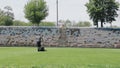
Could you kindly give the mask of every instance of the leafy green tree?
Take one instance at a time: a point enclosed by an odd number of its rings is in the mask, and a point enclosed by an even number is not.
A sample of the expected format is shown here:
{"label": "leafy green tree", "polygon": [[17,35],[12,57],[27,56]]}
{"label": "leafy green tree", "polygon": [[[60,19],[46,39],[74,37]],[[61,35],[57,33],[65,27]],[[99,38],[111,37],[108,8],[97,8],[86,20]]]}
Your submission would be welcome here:
{"label": "leafy green tree", "polygon": [[43,26],[55,26],[55,23],[53,22],[42,22],[38,25]]}
{"label": "leafy green tree", "polygon": [[73,25],[76,27],[90,27],[91,25],[91,23],[87,21],[82,22],[81,20],[80,22],[79,22],[76,24]]}
{"label": "leafy green tree", "polygon": [[2,22],[4,18],[5,14],[4,11],[0,9],[0,22]]}
{"label": "leafy green tree", "polygon": [[5,11],[4,24],[5,26],[9,26],[13,25],[14,15],[14,13],[12,13],[12,8],[10,6],[6,6],[3,8],[7,11]]}
{"label": "leafy green tree", "polygon": [[13,26],[32,26],[32,24],[31,23],[27,23],[23,21],[18,20],[14,20],[13,22]]}
{"label": "leafy green tree", "polygon": [[63,25],[65,26],[63,27],[71,27],[72,25],[72,20],[71,22],[68,18],[67,20],[59,20],[59,23]]}
{"label": "leafy green tree", "polygon": [[119,3],[114,0],[89,0],[89,3],[86,3],[86,6],[88,10],[86,11],[89,13],[90,19],[92,19],[94,23],[95,26],[96,24],[98,28],[98,22],[101,22],[101,27],[103,27],[103,24],[106,22],[112,23],[110,22],[115,21],[115,17],[119,16],[118,15],[117,12],[119,7]]}
{"label": "leafy green tree", "polygon": [[70,20],[66,20],[65,22],[65,26],[68,27],[72,26],[72,22]]}
{"label": "leafy green tree", "polygon": [[7,26],[9,26],[13,24],[14,14],[12,12],[12,8],[10,6],[6,6],[4,7],[5,11],[1,10],[0,11],[0,25]]}
{"label": "leafy green tree", "polygon": [[13,21],[9,16],[5,16],[4,19],[3,24],[1,25],[9,26],[13,25]]}
{"label": "leafy green tree", "polygon": [[118,16],[117,12],[119,7],[119,3],[117,2],[114,1],[116,0],[107,0],[106,7],[107,11],[106,9],[106,22],[110,23],[112,26],[112,21],[116,21],[115,17],[119,17]]}
{"label": "leafy green tree", "polygon": [[45,18],[48,14],[48,9],[45,1],[43,0],[31,0],[25,5],[24,14],[25,12],[25,17],[31,22],[34,24],[40,25],[39,24],[43,19],[45,19]]}
{"label": "leafy green tree", "polygon": [[12,8],[10,6],[6,6],[3,8],[7,11],[5,13],[7,17],[9,17],[12,21],[14,18],[14,13],[12,13]]}

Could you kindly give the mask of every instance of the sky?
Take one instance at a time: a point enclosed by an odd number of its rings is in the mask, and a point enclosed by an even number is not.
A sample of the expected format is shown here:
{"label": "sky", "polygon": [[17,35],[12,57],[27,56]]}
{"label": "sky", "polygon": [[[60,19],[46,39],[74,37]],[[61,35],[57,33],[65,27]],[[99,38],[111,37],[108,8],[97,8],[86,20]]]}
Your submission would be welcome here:
{"label": "sky", "polygon": [[[68,20],[66,19],[77,22],[82,21],[88,21],[92,22],[90,19],[88,14],[86,10],[88,9],[85,7],[85,4],[90,0],[58,0],[59,4],[59,20]],[[19,20],[27,22],[29,21],[26,19],[25,20],[24,13],[24,8],[25,4],[30,0],[0,0],[0,9],[2,9],[6,6],[11,6],[13,10],[15,16],[15,20]],[[49,14],[44,21],[49,21],[56,22],[56,0],[45,0],[49,9]],[[115,25],[119,25],[120,27],[120,16],[119,16],[114,23]],[[120,2],[120,0],[115,0],[118,1]]]}

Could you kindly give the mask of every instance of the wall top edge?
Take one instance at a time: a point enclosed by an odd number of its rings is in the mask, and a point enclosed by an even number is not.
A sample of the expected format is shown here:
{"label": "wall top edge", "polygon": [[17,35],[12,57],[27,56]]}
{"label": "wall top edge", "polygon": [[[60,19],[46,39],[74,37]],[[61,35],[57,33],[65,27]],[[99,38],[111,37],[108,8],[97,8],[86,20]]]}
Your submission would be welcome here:
{"label": "wall top edge", "polygon": [[[19,27],[23,27],[23,28],[25,27],[28,28],[26,27],[31,28],[60,28],[62,27],[52,26],[0,26],[0,28],[6,28]],[[89,27],[65,27],[63,28],[72,29],[105,29],[110,30],[115,29],[116,30],[120,30],[120,28],[101,28]]]}

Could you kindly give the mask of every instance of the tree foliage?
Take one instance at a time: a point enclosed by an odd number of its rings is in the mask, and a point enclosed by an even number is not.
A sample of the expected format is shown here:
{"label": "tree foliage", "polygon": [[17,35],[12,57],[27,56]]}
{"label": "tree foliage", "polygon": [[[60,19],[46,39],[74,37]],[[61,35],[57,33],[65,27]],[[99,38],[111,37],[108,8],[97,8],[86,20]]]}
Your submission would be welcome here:
{"label": "tree foliage", "polygon": [[28,20],[34,24],[40,25],[39,24],[43,19],[45,19],[45,18],[48,14],[48,9],[45,1],[43,0],[30,0],[25,6],[25,11],[24,9],[25,16]]}
{"label": "tree foliage", "polygon": [[67,20],[59,20],[59,25],[66,27],[71,27],[72,25],[72,20],[71,22],[68,18]]}
{"label": "tree foliage", "polygon": [[12,21],[14,18],[14,13],[12,13],[12,8],[10,6],[6,6],[3,8],[7,11],[5,11],[6,16],[10,18]]}
{"label": "tree foliage", "polygon": [[4,11],[0,9],[0,22],[2,22],[4,18],[5,14]]}
{"label": "tree foliage", "polygon": [[94,23],[95,26],[96,24],[98,28],[98,22],[101,22],[101,27],[103,27],[103,24],[107,22],[108,23],[112,23],[110,22],[115,21],[115,17],[119,16],[118,15],[117,12],[119,7],[119,3],[114,0],[89,0],[89,3],[86,4],[87,10],[88,14],[89,12],[90,19],[92,19]]}
{"label": "tree foliage", "polygon": [[[13,22],[13,26],[34,26],[34,24],[30,22],[26,22],[18,20],[14,20]],[[54,22],[42,22],[38,25],[41,26],[55,26]]]}
{"label": "tree foliage", "polygon": [[6,26],[10,26],[13,25],[13,21],[9,16],[5,16],[4,19],[4,20],[2,24],[2,25]]}
{"label": "tree foliage", "polygon": [[42,22],[41,21],[40,26],[55,26],[55,23],[53,22]]}
{"label": "tree foliage", "polygon": [[27,23],[23,21],[18,20],[14,20],[13,22],[13,26],[32,26],[32,23]]}
{"label": "tree foliage", "polygon": [[5,11],[1,10],[0,11],[0,25],[7,26],[13,25],[14,15],[14,13],[12,13],[12,8],[10,6],[6,6],[4,7]]}
{"label": "tree foliage", "polygon": [[87,21],[81,21],[73,25],[76,27],[90,27],[91,25],[91,23]]}

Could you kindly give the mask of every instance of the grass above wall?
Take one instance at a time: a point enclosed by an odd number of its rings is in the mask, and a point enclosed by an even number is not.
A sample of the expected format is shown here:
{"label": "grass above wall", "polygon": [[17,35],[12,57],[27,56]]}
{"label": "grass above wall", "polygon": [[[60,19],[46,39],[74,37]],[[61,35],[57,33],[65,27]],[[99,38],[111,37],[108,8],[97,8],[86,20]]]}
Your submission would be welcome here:
{"label": "grass above wall", "polygon": [[0,68],[120,68],[120,49],[112,49],[96,48],[46,48],[47,51],[43,52],[37,52],[37,48],[27,47],[1,47],[0,50]]}

